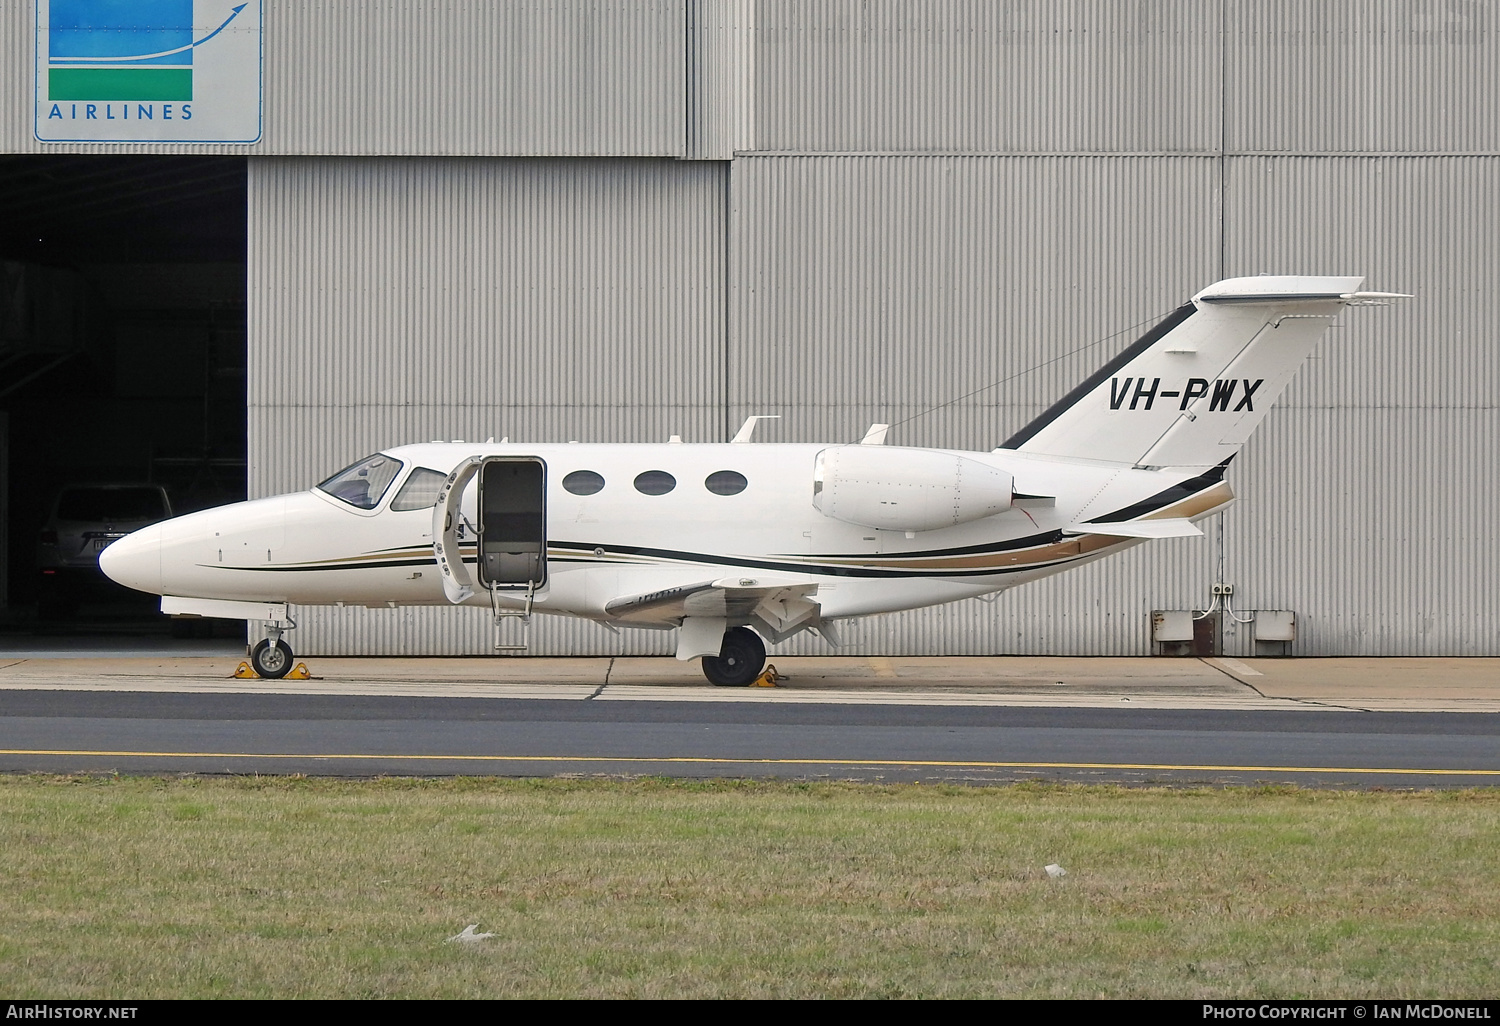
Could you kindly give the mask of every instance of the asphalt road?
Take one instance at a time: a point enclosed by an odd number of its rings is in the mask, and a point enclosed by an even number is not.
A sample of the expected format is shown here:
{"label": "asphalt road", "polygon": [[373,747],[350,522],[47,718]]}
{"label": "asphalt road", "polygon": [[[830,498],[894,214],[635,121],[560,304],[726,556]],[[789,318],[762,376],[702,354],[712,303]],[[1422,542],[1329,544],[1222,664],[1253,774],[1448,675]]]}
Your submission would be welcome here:
{"label": "asphalt road", "polygon": [[249,773],[328,775],[650,775],[985,782],[1034,778],[1127,783],[1282,783],[1326,787],[1462,787],[1500,784],[1500,714],[1127,708],[960,707],[939,705],[699,702],[690,700],[609,702],[579,700],[16,690],[0,693],[0,772]]}

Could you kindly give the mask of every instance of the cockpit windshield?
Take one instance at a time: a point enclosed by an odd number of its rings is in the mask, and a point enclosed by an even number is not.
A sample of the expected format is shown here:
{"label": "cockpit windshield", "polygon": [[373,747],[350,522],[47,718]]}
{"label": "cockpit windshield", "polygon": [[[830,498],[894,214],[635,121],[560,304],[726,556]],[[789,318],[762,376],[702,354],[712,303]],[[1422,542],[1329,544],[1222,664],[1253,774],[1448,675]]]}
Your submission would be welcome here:
{"label": "cockpit windshield", "polygon": [[319,484],[319,489],[335,498],[361,509],[373,509],[402,469],[402,462],[384,454],[375,454],[347,468]]}

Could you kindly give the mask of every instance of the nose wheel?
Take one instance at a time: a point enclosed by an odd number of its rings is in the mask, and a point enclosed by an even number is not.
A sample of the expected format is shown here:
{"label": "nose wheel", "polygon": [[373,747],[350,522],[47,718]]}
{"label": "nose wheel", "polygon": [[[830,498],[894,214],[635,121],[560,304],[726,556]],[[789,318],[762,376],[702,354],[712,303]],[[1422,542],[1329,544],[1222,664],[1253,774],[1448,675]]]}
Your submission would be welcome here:
{"label": "nose wheel", "polygon": [[250,654],[250,662],[257,675],[265,679],[279,679],[285,676],[293,666],[293,652],[284,641],[278,640],[264,639],[254,646]]}
{"label": "nose wheel", "polygon": [[766,653],[764,644],[760,637],[748,627],[740,626],[731,629],[724,634],[719,657],[703,657],[701,663],[703,672],[710,683],[719,686],[748,686],[759,676],[765,665]]}

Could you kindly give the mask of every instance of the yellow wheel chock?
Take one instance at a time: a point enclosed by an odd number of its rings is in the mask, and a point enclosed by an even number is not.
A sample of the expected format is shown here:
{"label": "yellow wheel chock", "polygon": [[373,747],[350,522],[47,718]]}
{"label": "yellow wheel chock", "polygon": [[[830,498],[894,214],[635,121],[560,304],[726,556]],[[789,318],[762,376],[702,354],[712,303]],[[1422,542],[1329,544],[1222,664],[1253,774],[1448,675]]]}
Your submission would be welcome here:
{"label": "yellow wheel chock", "polygon": [[764,671],[748,686],[773,688],[777,686],[777,681],[787,678],[779,674],[774,664],[767,664]]}
{"label": "yellow wheel chock", "polygon": [[[241,661],[232,675],[232,679],[260,679],[258,675],[248,661]],[[299,662],[292,670],[287,673],[283,679],[294,680],[306,680],[313,679],[305,662]]]}

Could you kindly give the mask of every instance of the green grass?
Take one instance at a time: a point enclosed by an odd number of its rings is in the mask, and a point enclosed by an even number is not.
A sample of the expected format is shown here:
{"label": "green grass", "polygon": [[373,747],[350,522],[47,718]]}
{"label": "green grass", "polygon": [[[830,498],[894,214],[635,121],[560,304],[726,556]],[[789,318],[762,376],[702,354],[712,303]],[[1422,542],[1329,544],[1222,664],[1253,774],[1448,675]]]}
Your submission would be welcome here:
{"label": "green grass", "polygon": [[[0,991],[11,997],[859,996],[1494,997],[1500,990],[1500,792],[1359,793],[1288,790],[1143,790],[1039,785],[981,788],[732,782],[214,779],[0,777]],[[470,922],[499,936],[473,946],[444,943]],[[1057,861],[1069,871],[1052,881],[1041,867]]]}

